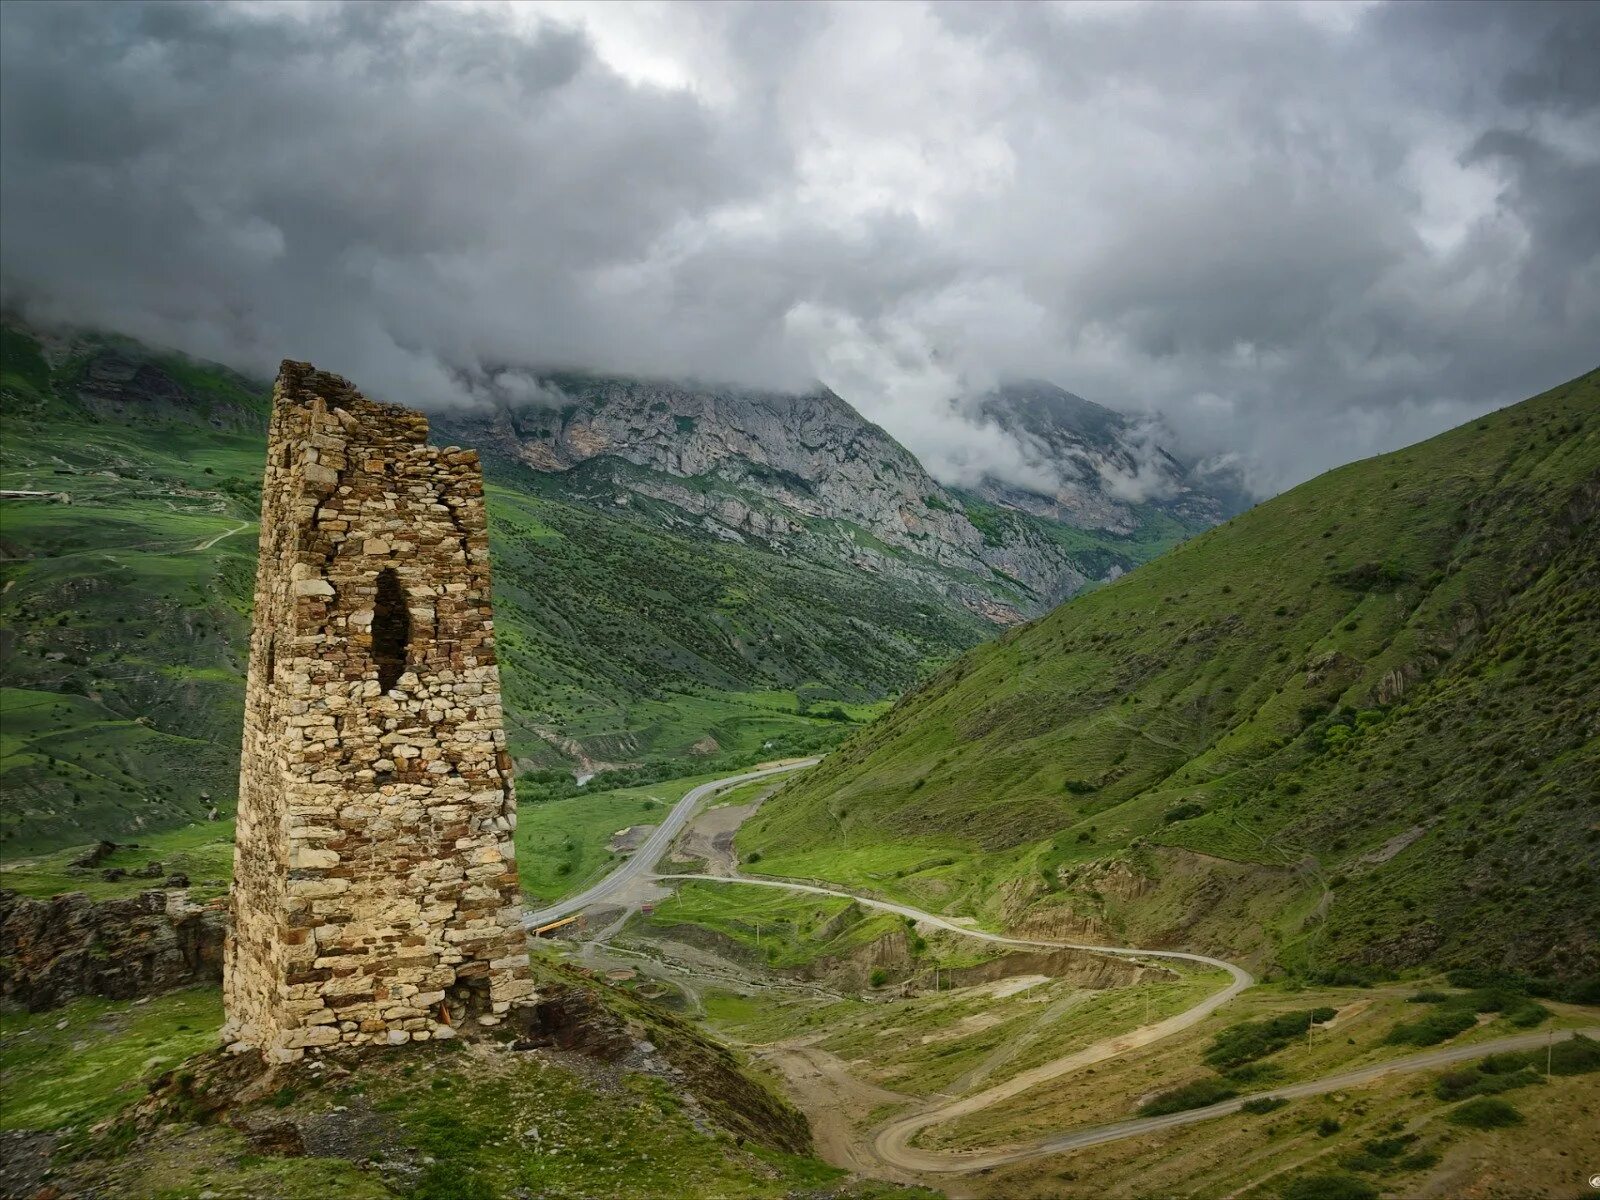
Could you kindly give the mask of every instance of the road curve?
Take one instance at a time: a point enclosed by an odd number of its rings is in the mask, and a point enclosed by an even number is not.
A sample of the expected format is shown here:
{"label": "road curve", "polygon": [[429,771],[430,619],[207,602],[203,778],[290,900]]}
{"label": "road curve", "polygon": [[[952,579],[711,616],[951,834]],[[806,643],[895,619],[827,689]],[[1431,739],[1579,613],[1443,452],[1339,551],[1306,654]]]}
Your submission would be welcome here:
{"label": "road curve", "polygon": [[1076,1053],[1026,1071],[990,1088],[890,1122],[874,1137],[872,1151],[882,1162],[900,1170],[921,1173],[969,1173],[1188,1125],[1237,1112],[1248,1100],[1268,1098],[1296,1099],[1363,1085],[1388,1074],[1433,1069],[1509,1051],[1532,1049],[1579,1035],[1600,1039],[1600,1027],[1531,1033],[1425,1052],[1241,1097],[1197,1109],[1091,1127],[1046,1137],[1025,1145],[993,1150],[934,1152],[910,1146],[911,1139],[923,1129],[978,1111],[1061,1075],[1157,1041],[1197,1023],[1255,982],[1249,973],[1227,961],[1188,952],[1151,950],[1012,938],[962,926],[909,906],[859,895],[849,891],[776,879],[694,874],[657,877],[764,886],[850,898],[867,907],[890,912],[982,940],[1027,947],[1079,949],[1128,957],[1182,959],[1225,970],[1232,976],[1229,986],[1181,1013],[1157,1023],[1099,1042]]}
{"label": "road curve", "polygon": [[1253,975],[1237,965],[1221,959],[1190,952],[1095,945],[1009,937],[966,927],[910,906],[863,896],[844,890],[772,879],[694,874],[669,877],[773,887],[849,898],[866,907],[889,912],[966,936],[1002,944],[1035,948],[1080,950],[1125,957],[1174,959],[1192,962],[1225,971],[1230,977],[1229,984],[1188,1009],[1155,1023],[1100,1041],[1072,1055],[1059,1058],[1018,1074],[985,1090],[901,1118],[884,1127],[874,1139],[873,1151],[884,1162],[903,1170],[940,1172],[977,1170],[992,1164],[985,1160],[969,1166],[965,1156],[951,1164],[951,1157],[913,1149],[909,1141],[919,1130],[980,1110],[1057,1077],[1163,1039],[1195,1025],[1254,983]]}
{"label": "road curve", "polygon": [[1411,1055],[1366,1067],[1221,1102],[1207,1107],[1152,1117],[1135,1119],[1053,1135],[1022,1146],[999,1150],[936,1153],[912,1147],[906,1143],[917,1128],[949,1119],[948,1109],[940,1109],[935,1122],[920,1122],[900,1137],[899,1132],[908,1122],[895,1122],[879,1133],[873,1148],[882,1159],[901,1169],[932,1173],[968,1173],[1170,1129],[1238,1112],[1247,1101],[1268,1098],[1297,1099],[1360,1086],[1389,1074],[1435,1069],[1504,1052],[1535,1049],[1576,1036],[1600,1038],[1600,1026],[1518,1035],[1462,1046]]}
{"label": "road curve", "polygon": [[687,822],[699,802],[709,795],[743,783],[815,765],[821,759],[809,758],[719,779],[694,787],[682,797],[643,845],[602,879],[584,891],[541,910],[523,915],[523,926],[530,929],[561,918],[603,900],[632,881],[651,876],[659,859]]}

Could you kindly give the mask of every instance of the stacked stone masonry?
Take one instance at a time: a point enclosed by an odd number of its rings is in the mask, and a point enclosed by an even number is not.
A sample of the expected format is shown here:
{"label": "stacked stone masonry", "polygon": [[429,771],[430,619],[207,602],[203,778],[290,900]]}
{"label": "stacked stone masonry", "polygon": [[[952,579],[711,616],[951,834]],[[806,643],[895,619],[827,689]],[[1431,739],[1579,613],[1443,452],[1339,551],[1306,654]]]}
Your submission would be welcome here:
{"label": "stacked stone masonry", "polygon": [[369,400],[339,377],[286,360],[276,384],[269,436],[242,757],[231,933],[225,963],[226,1042],[282,1062],[337,1043],[401,1043],[454,1036],[465,1021],[491,1026],[533,992],[513,854],[515,808],[494,648],[487,530],[480,465],[475,451],[430,448],[422,414]]}

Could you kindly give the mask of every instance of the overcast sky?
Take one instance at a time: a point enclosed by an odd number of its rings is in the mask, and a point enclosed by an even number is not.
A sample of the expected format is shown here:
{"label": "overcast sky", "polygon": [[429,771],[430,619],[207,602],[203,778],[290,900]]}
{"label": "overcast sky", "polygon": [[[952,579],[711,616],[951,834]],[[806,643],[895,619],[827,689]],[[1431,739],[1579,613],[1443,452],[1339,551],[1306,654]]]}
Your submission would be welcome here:
{"label": "overcast sky", "polygon": [[1009,375],[1042,377],[1118,409],[1159,412],[1190,457],[1240,455],[1263,493],[1437,431],[1600,363],[1600,4],[784,4],[39,4],[0,4],[0,267],[7,304],[33,317],[111,327],[265,374],[284,356],[309,359],[388,399],[434,406],[463,400],[466,379],[547,364],[802,388],[819,377],[908,444],[942,477],[958,478],[989,445],[947,403]]}

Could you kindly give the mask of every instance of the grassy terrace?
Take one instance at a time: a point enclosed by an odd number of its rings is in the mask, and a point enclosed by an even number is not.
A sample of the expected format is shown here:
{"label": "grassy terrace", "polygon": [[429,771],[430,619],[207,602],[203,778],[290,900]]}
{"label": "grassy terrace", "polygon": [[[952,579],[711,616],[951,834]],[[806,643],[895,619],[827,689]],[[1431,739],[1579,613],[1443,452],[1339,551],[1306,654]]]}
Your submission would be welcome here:
{"label": "grassy terrace", "polygon": [[819,959],[839,956],[906,928],[898,916],[871,913],[847,899],[794,893],[766,887],[715,884],[690,881],[678,885],[675,896],[659,905],[648,921],[651,926],[668,931],[683,925],[695,925],[711,931],[737,944],[746,954],[776,969],[809,965]]}

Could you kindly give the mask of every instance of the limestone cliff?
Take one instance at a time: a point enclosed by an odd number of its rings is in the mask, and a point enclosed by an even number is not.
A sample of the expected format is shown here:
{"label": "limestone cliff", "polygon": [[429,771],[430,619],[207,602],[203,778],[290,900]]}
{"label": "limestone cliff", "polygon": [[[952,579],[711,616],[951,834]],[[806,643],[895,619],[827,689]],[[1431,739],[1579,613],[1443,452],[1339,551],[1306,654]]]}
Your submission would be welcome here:
{"label": "limestone cliff", "polygon": [[[1105,488],[1094,475],[1073,493],[1076,465],[1063,459],[1057,497],[1029,496],[999,486],[965,498],[939,485],[907,449],[826,388],[799,395],[594,376],[550,376],[537,403],[505,403],[487,413],[441,417],[441,428],[491,454],[561,479],[567,494],[609,507],[633,507],[668,525],[724,539],[756,543],[777,552],[831,561],[932,589],[1001,624],[1039,613],[1094,580],[1114,576],[1138,559],[1141,548],[1130,543],[1119,556],[1115,542],[1142,529],[1144,515],[1137,504],[1102,501]],[[1060,534],[1062,525],[1100,531],[1112,542],[1112,552],[1087,555]],[[1221,519],[1219,504],[1183,512],[1177,523],[1197,529]],[[1097,449],[1107,463],[1132,462],[1131,449],[1117,443]],[[1036,440],[1041,454],[1051,454],[1050,442]]]}

